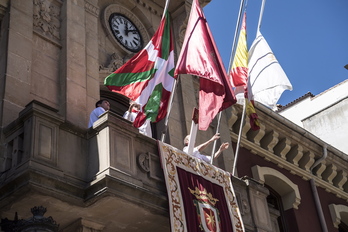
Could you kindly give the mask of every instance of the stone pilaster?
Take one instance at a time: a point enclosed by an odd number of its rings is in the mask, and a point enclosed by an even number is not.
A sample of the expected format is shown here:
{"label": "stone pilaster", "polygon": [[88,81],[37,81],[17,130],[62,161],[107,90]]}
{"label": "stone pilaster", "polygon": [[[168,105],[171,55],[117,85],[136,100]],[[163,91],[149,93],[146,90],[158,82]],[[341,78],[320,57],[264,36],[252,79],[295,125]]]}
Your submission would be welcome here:
{"label": "stone pilaster", "polygon": [[98,0],[89,0],[85,2],[85,9],[86,13],[85,17],[86,49],[86,92],[87,96],[86,109],[87,109],[86,116],[88,121],[89,114],[91,110],[95,108],[95,102],[99,100],[100,96],[100,85],[103,85],[103,83],[99,83],[99,72],[98,43],[98,26],[99,14],[100,10],[98,7]]}
{"label": "stone pilaster", "polygon": [[252,217],[254,220],[255,231],[262,232],[272,232],[272,226],[271,219],[268,206],[267,201],[266,199],[269,194],[269,193],[268,189],[267,189],[260,184],[252,180],[246,180],[246,182],[248,186],[249,196],[249,200],[251,209]]}
{"label": "stone pilaster", "polygon": [[[87,30],[93,31],[96,23],[91,20],[95,16],[86,12],[85,1],[81,0],[74,1],[64,1],[63,10],[62,24],[65,32],[62,39],[62,54],[61,71],[60,112],[65,116],[66,120],[80,127],[87,127],[88,110],[87,109],[87,86],[99,86],[97,81],[92,82],[87,81],[87,64],[90,65],[95,56],[89,57],[87,58],[87,53],[92,54],[95,53],[95,50],[90,50],[87,52],[87,49],[94,49],[92,47],[87,48],[91,38],[96,38],[95,34],[89,35],[87,37]],[[94,99],[98,99],[99,90],[95,89]],[[89,67],[88,70],[97,69],[98,65]],[[93,75],[91,70],[88,75]],[[87,21],[88,21],[90,25],[86,25]],[[88,108],[92,111],[92,106]]]}
{"label": "stone pilaster", "polygon": [[10,6],[11,17],[18,19],[19,20],[9,20],[6,26],[8,31],[7,51],[6,64],[6,72],[4,74],[2,94],[3,98],[2,107],[2,126],[8,125],[12,120],[18,116],[18,114],[28,102],[30,95],[32,52],[33,26],[33,17],[31,12],[33,12],[33,5],[32,1],[27,1],[13,0]]}

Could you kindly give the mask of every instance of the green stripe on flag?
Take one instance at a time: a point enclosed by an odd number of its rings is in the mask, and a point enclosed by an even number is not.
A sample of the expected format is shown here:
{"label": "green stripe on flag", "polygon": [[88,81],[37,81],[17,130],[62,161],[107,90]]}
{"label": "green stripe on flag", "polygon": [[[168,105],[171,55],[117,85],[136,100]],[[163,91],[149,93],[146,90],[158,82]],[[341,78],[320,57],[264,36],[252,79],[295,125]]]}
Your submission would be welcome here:
{"label": "green stripe on flag", "polygon": [[141,82],[146,81],[152,78],[154,73],[158,70],[156,69],[152,69],[150,70],[145,72],[137,73],[113,73],[106,77],[104,81],[104,85],[109,86],[125,86],[136,83],[137,82]]}
{"label": "green stripe on flag", "polygon": [[162,46],[161,48],[163,59],[168,60],[168,59],[170,52],[171,47],[170,44],[171,41],[170,36],[171,33],[170,22],[169,14],[167,13],[165,17],[166,17],[165,27],[163,32],[162,41]]}

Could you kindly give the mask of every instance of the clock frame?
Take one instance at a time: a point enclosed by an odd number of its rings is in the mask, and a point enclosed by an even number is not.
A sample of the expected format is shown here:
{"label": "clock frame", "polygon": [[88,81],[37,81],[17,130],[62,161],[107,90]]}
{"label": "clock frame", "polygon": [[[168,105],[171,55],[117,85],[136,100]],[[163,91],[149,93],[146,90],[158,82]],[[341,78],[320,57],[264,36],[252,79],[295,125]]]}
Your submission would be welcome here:
{"label": "clock frame", "polygon": [[116,40],[126,49],[132,52],[136,52],[140,51],[143,47],[144,42],[140,32],[136,25],[127,17],[119,13],[114,13],[110,15],[109,20],[109,25],[112,32]]}
{"label": "clock frame", "polygon": [[[142,21],[131,11],[123,6],[119,4],[111,4],[104,9],[103,14],[102,20],[102,24],[107,34],[107,37],[117,49],[125,55],[128,54],[134,53],[142,49],[143,47],[150,39],[148,32],[145,27]],[[134,48],[130,48],[126,46],[124,42],[120,41],[115,35],[110,24],[111,18],[116,15],[124,16],[122,18],[129,20],[136,29],[140,36],[141,40],[141,46]],[[147,19],[142,19],[145,20]]]}

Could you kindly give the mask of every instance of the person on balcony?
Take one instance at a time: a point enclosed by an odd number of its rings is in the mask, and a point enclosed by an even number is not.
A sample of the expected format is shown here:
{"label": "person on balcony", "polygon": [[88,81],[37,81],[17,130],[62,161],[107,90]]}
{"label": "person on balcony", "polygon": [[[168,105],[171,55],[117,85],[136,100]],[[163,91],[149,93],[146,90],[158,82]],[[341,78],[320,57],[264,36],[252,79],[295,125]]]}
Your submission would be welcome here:
{"label": "person on balcony", "polygon": [[[218,133],[216,133],[213,137],[204,143],[201,144],[195,147],[194,147],[192,155],[193,156],[197,158],[201,159],[206,162],[210,163],[212,157],[201,154],[209,144],[220,138],[220,134]],[[222,152],[223,151],[229,148],[229,143],[227,142],[224,143],[222,143],[220,147],[216,153],[215,151],[214,158],[218,158]],[[184,144],[185,146],[183,149],[184,152],[188,153],[188,148],[190,135],[187,135],[184,140]]]}
{"label": "person on balcony", "polygon": [[[140,105],[137,103],[133,101],[130,101],[130,105],[127,111],[124,113],[123,118],[124,118],[132,122],[134,122],[134,121],[138,114],[140,109]],[[143,125],[138,128],[140,133],[145,135],[149,137],[152,137],[152,133],[150,120],[148,118],[144,123]]]}
{"label": "person on balcony", "polygon": [[88,128],[92,127],[94,122],[98,120],[100,115],[109,110],[110,110],[110,105],[109,101],[105,99],[100,99],[102,100],[97,101],[95,105],[97,107],[91,112],[89,121]]}

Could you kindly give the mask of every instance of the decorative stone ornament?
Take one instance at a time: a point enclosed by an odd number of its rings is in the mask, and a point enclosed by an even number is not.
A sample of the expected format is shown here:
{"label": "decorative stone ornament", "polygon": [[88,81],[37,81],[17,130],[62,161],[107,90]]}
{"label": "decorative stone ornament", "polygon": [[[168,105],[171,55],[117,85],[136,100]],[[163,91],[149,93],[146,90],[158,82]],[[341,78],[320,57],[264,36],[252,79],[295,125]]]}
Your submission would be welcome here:
{"label": "decorative stone ornament", "polygon": [[59,44],[61,38],[60,31],[61,25],[60,20],[61,20],[60,16],[61,12],[61,3],[57,1],[39,0],[34,0],[33,13],[33,19],[34,31],[47,39],[51,41]]}
{"label": "decorative stone ornament", "polygon": [[1,219],[1,230],[5,232],[25,232],[36,231],[53,232],[57,232],[59,227],[59,225],[55,222],[51,216],[47,218],[43,216],[45,214],[46,210],[47,209],[42,206],[38,206],[40,207],[35,207],[31,209],[31,211],[33,215],[33,217],[28,219],[27,220],[23,219],[18,220],[17,212],[16,212],[14,220],[8,220],[7,218],[3,219]]}

